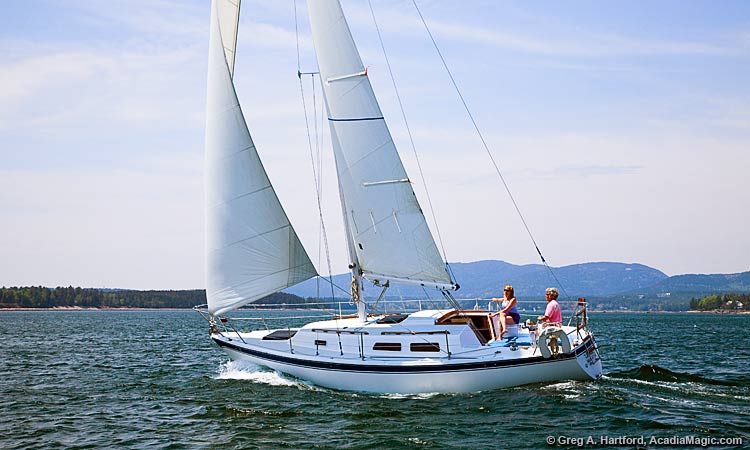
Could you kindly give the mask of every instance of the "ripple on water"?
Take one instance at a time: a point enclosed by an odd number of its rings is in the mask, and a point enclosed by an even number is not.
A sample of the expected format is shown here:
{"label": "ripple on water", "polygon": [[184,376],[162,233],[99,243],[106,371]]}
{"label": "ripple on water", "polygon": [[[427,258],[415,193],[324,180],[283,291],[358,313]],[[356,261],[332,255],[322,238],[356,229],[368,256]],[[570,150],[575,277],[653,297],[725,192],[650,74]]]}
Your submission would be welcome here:
{"label": "ripple on water", "polygon": [[[0,414],[6,426],[0,437],[0,449],[51,448],[339,448],[541,448],[550,430],[574,436],[660,435],[741,436],[750,444],[750,350],[739,348],[717,362],[716,348],[726,348],[726,335],[740,335],[750,323],[750,317],[722,317],[720,324],[714,316],[682,316],[665,314],[591,315],[604,356],[605,377],[599,382],[566,382],[532,385],[471,394],[426,394],[404,395],[355,393],[322,388],[248,363],[228,362],[228,358],[206,338],[205,324],[195,312],[171,311],[1,313],[0,329],[4,370],[0,383]],[[667,332],[681,339],[688,337],[696,344],[677,352]],[[55,345],[40,344],[41,337]]]}

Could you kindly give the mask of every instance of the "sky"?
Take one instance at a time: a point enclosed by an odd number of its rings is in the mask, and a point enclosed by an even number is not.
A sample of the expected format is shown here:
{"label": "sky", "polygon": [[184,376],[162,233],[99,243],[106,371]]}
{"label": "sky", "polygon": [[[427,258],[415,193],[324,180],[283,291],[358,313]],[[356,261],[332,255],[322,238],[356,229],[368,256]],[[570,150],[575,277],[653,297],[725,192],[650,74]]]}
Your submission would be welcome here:
{"label": "sky", "polygon": [[[554,267],[596,261],[643,263],[673,275],[687,273],[732,273],[750,270],[750,182],[750,3],[743,1],[561,2],[417,0],[419,6],[478,125],[548,263]],[[0,286],[76,286],[145,289],[204,288],[204,120],[210,5],[209,0],[6,0],[0,8]],[[538,256],[495,171],[410,0],[371,0],[414,142],[412,149],[368,4],[363,0],[341,1],[388,124],[434,234],[439,233],[448,261],[504,260],[516,264],[539,263]],[[298,67],[294,0],[243,0],[234,80],[249,129],[281,202],[320,273],[343,273],[348,263],[328,131],[322,128],[321,91],[305,77],[303,90],[313,144],[309,143],[297,70],[314,71],[316,66],[304,1],[297,0],[300,63]],[[312,162],[321,155],[323,208],[329,248],[327,253],[320,236]]]}

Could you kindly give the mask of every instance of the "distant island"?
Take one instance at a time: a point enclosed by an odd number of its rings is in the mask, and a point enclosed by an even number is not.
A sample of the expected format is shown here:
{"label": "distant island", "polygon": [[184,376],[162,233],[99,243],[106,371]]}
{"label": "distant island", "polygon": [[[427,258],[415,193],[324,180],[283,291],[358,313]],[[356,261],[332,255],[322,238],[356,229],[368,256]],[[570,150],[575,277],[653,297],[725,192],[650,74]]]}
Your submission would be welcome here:
{"label": "distant island", "polygon": [[[555,286],[561,289],[561,300],[573,301],[579,297],[586,297],[593,310],[668,311],[734,311],[747,310],[750,306],[750,272],[705,275],[699,274],[668,276],[657,269],[640,264],[609,262],[593,262],[554,268],[555,277],[551,276],[546,267],[539,264],[517,265],[497,260],[486,260],[467,263],[451,263],[452,272],[462,287],[454,296],[468,303],[502,295],[502,286],[512,283],[522,308],[525,302],[543,302],[545,287]],[[0,287],[0,309],[17,308],[187,308],[206,303],[205,290],[139,290],[33,286],[29,287]],[[349,301],[346,297],[351,276],[345,273],[332,276],[336,298],[331,298],[331,289],[327,279],[311,279],[279,293],[271,295],[256,302],[268,305],[294,305],[298,308],[317,301],[328,302]],[[439,298],[440,296],[418,287],[393,285],[386,293],[386,300]],[[366,298],[373,300],[380,293],[379,289],[365,289]]]}

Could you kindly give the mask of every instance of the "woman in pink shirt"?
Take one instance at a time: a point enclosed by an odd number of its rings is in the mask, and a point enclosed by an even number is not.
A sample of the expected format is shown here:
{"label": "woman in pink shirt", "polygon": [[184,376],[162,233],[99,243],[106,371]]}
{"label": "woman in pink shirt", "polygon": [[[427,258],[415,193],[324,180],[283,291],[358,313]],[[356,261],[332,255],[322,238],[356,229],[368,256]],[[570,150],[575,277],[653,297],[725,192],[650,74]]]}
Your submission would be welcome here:
{"label": "woman in pink shirt", "polygon": [[561,309],[557,300],[559,293],[556,288],[548,288],[546,291],[546,299],[548,303],[544,315],[538,317],[538,320],[550,324],[562,324],[562,316]]}

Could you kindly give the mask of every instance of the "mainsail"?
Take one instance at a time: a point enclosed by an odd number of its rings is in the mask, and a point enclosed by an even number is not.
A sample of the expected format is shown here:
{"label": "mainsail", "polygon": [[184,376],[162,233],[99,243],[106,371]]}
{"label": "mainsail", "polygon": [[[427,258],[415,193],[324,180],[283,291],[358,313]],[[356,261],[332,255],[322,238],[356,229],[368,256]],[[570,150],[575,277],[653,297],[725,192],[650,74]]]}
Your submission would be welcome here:
{"label": "mainsail", "polygon": [[318,275],[286,215],[260,161],[243,116],[232,81],[232,69],[236,44],[237,16],[239,9],[239,1],[214,0],[212,7],[211,30],[210,34],[206,124],[206,273],[208,309],[210,313],[218,315]]}
{"label": "mainsail", "polygon": [[312,33],[328,114],[345,224],[350,252],[365,277],[372,280],[423,284],[443,288],[454,287],[426,222],[383,116],[338,0],[307,0]]}

